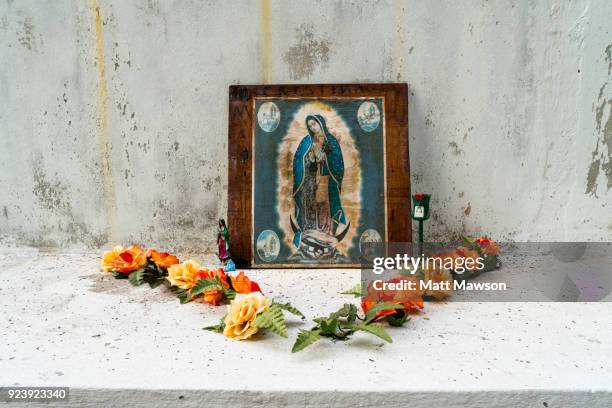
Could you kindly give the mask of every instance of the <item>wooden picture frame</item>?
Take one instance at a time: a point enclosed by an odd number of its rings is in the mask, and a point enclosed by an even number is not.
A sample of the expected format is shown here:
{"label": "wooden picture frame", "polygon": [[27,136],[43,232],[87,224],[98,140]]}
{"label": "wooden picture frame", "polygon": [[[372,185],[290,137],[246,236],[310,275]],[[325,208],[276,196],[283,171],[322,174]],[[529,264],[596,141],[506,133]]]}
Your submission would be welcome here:
{"label": "wooden picture frame", "polygon": [[[256,260],[256,240],[254,228],[254,199],[255,133],[257,122],[261,128],[263,124],[255,111],[256,102],[260,108],[267,98],[277,103],[286,101],[319,101],[327,103],[351,103],[356,100],[373,101],[382,109],[381,130],[384,136],[382,143],[384,150],[384,199],[385,235],[382,239],[388,242],[410,242],[412,237],[410,211],[410,178],[408,128],[408,84],[317,84],[313,85],[234,85],[229,88],[228,155],[228,224],[231,240],[230,253],[237,266],[241,268],[258,267],[266,268],[281,267],[309,268],[314,267],[359,267],[359,262],[338,263],[312,262],[303,264],[265,263]],[[346,154],[340,149],[340,157]],[[308,134],[312,130],[308,123]]]}

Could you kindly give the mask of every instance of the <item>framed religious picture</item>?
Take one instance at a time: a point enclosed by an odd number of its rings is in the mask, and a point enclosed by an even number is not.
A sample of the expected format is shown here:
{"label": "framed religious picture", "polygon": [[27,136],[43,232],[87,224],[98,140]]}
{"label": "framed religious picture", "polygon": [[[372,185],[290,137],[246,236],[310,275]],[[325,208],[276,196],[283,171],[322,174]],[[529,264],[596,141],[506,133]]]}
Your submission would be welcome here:
{"label": "framed religious picture", "polygon": [[326,85],[285,85],[231,86],[229,98],[229,133],[228,226],[232,241],[231,254],[238,267],[264,268],[359,267],[370,242],[411,242],[409,157],[408,150],[408,93],[407,84],[330,84]]}

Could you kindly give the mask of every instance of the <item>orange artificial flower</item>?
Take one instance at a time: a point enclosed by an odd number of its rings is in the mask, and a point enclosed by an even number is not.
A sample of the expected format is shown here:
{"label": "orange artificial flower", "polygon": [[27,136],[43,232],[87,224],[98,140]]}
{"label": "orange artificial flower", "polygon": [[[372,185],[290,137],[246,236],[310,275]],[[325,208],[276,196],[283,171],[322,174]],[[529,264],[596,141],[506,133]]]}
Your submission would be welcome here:
{"label": "orange artificial flower", "polygon": [[414,290],[407,289],[389,290],[391,289],[381,290],[376,290],[371,283],[367,294],[362,301],[361,305],[364,312],[365,313],[378,303],[385,302],[395,303],[403,306],[403,309],[390,309],[379,312],[376,316],[375,319],[390,315],[396,315],[400,316],[405,313],[414,313],[425,306],[422,299],[424,292],[420,288],[419,279],[415,276],[409,276],[399,275],[391,278],[386,282],[398,284],[403,283],[406,287],[409,282],[414,282]]}
{"label": "orange artificial flower", "polygon": [[150,250],[149,255],[157,266],[161,268],[166,269],[171,266],[180,263],[177,257],[166,252],[158,252],[154,250]]}
{"label": "orange artificial flower", "polygon": [[[447,269],[453,270],[457,270],[457,268],[464,268],[471,271],[476,268],[476,259],[481,257],[478,251],[465,247],[461,246],[453,250],[443,253],[436,254],[431,257],[434,258],[440,258],[443,267]],[[470,259],[471,266],[469,269],[466,265],[466,260]]]}
{"label": "orange artificial flower", "polygon": [[[366,298],[370,298],[379,302],[394,302],[398,303],[411,302],[418,302],[422,300],[424,292],[420,287],[420,281],[418,277],[414,275],[397,275],[386,281],[387,285],[386,287],[379,289],[374,288],[373,282],[370,282],[367,292]],[[390,284],[396,284],[395,288],[390,288]]]}
{"label": "orange artificial flower", "polygon": [[230,288],[227,282],[227,276],[222,268],[220,268],[213,270],[209,270],[208,268],[204,268],[199,270],[197,276],[195,280],[197,282],[198,279],[202,279],[213,278],[218,277],[222,282],[224,287]]}
{"label": "orange artificial flower", "polygon": [[146,252],[136,245],[126,249],[120,246],[115,246],[113,250],[105,253],[102,260],[102,270],[107,272],[116,271],[125,274],[130,274],[130,273],[146,266],[147,261]]}
{"label": "orange artificial flower", "polygon": [[[215,270],[210,270],[205,268],[197,272],[198,273],[196,277],[195,282],[200,279],[214,278],[217,277],[219,278],[224,288],[229,288],[229,285],[227,281],[227,276],[222,268],[219,268]],[[221,304],[223,300],[223,291],[218,289],[214,289],[203,292],[202,300],[205,302],[216,306]]]}
{"label": "orange artificial flower", "polygon": [[[424,307],[423,301],[416,301],[412,302],[394,302],[403,306],[405,309],[390,309],[384,310],[380,312],[375,316],[374,320],[390,315],[397,315],[399,317],[406,313],[412,314],[417,312]],[[375,305],[381,301],[379,301],[365,298],[361,303],[362,309],[365,313]]]}
{"label": "orange artificial flower", "polygon": [[[476,269],[476,260],[481,257],[479,252],[475,250],[460,246],[454,250],[456,254],[455,260],[458,258],[463,258],[462,264],[465,269],[471,271]],[[466,263],[468,259],[471,260],[472,267],[467,267]],[[459,266],[455,261],[453,270]]]}
{"label": "orange artificial flower", "polygon": [[256,282],[252,281],[241,271],[236,277],[230,275],[231,284],[232,288],[238,293],[243,294],[248,294],[254,292],[262,292],[259,286]]}
{"label": "orange artificial flower", "polygon": [[223,291],[221,290],[211,290],[204,292],[202,300],[207,303],[212,305],[217,306],[221,304],[223,300]]}

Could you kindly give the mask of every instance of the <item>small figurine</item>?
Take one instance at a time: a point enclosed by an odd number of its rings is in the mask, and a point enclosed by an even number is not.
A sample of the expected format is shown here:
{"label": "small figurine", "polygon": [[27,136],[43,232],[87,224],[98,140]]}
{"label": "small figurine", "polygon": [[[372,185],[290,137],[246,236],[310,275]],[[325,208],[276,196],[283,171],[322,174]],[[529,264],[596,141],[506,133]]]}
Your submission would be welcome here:
{"label": "small figurine", "polygon": [[412,195],[412,208],[411,217],[419,222],[418,227],[418,256],[423,253],[423,222],[429,218],[430,212],[430,201],[431,195],[427,193],[417,193]]}
{"label": "small figurine", "polygon": [[227,227],[224,219],[219,219],[217,239],[218,251],[218,257],[225,272],[235,271],[235,265],[230,256],[230,248],[229,231]]}

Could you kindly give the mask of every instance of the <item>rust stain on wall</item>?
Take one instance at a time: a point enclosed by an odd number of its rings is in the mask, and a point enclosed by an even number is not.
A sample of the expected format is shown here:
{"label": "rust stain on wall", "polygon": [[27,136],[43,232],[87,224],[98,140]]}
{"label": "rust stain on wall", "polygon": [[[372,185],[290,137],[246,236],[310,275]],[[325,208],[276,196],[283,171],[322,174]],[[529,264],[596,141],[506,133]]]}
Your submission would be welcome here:
{"label": "rust stain on wall", "polygon": [[465,216],[469,216],[471,212],[471,203],[468,203],[467,207],[463,210]]}
{"label": "rust stain on wall", "polygon": [[262,70],[262,80],[265,85],[271,83],[272,77],[272,44],[271,21],[270,0],[261,0],[260,31],[261,62]]}
{"label": "rust stain on wall", "polygon": [[110,154],[110,141],[108,131],[108,104],[107,85],[105,77],[105,69],[104,46],[102,15],[100,4],[100,0],[90,0],[90,10],[94,21],[96,68],[97,68],[98,110],[99,139],[100,145],[100,165],[103,182],[104,202],[109,230],[109,239],[112,240],[117,236],[116,232],[117,224],[117,210],[114,183],[113,181]]}

